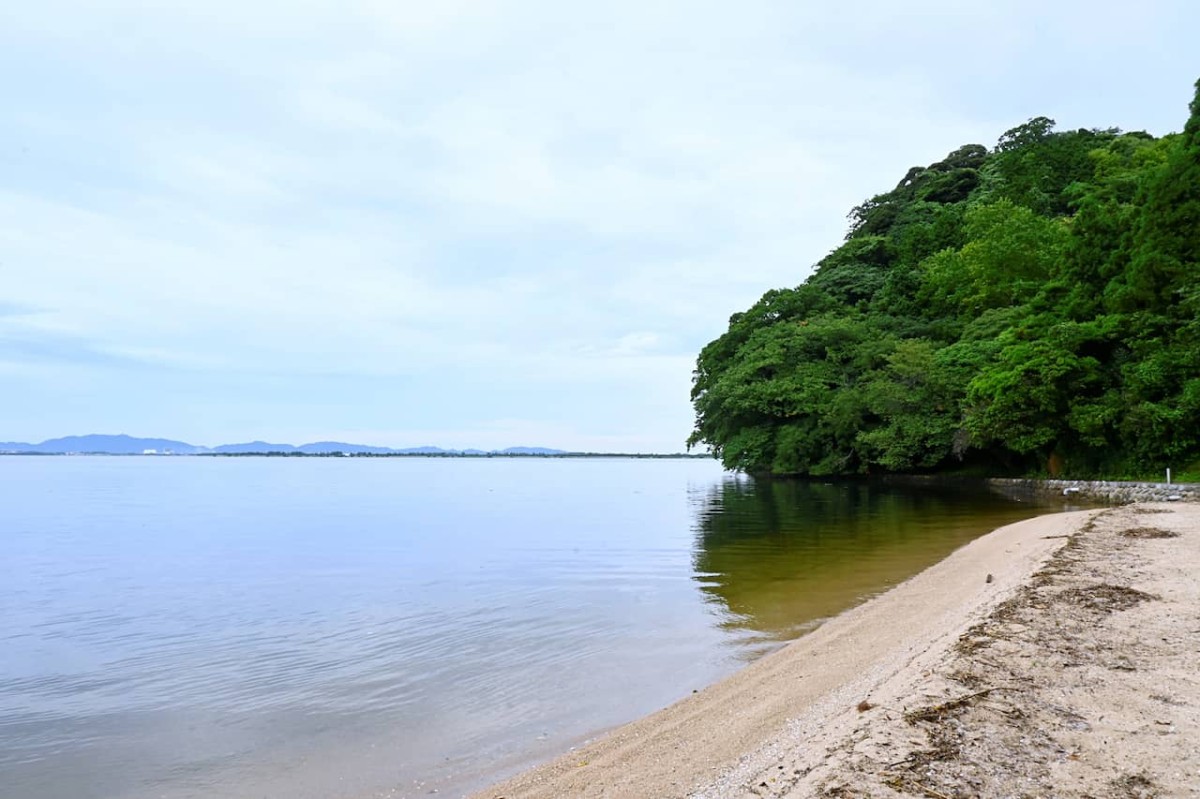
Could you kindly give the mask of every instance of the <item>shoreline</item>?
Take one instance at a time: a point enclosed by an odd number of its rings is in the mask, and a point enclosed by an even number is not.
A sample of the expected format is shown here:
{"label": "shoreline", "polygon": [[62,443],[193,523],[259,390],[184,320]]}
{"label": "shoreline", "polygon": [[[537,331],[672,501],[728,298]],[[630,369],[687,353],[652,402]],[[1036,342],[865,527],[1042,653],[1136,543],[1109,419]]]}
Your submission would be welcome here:
{"label": "shoreline", "polygon": [[[826,622],[820,628],[684,700],[617,729],[568,753],[473,795],[473,799],[549,799],[553,797],[727,797],[836,795],[942,795],[918,780],[906,789],[908,774],[881,778],[879,768],[887,758],[909,763],[897,753],[920,732],[905,721],[908,706],[956,692],[944,675],[964,668],[960,651],[970,632],[984,629],[996,612],[1029,595],[1032,587],[1086,532],[1090,537],[1105,517],[1120,527],[1142,512],[1183,527],[1200,523],[1200,506],[1176,503],[1049,514],[1002,527],[965,545],[940,562],[890,590]],[[1090,570],[1111,556],[1112,542],[1097,549]],[[1193,546],[1179,568],[1200,566],[1200,550]],[[861,753],[874,747],[884,753],[879,762]],[[963,795],[980,795],[977,784],[962,785]],[[950,779],[947,796],[959,792]],[[1156,541],[1137,550],[1150,553]]]}
{"label": "shoreline", "polygon": [[972,541],[943,560],[888,591],[826,622],[821,627],[678,703],[629,724],[560,757],[475,794],[472,799],[610,796],[689,796],[728,772],[801,715],[817,713],[826,726],[839,708],[852,707],[871,693],[872,684],[889,676],[879,672],[888,662],[907,663],[940,643],[945,644],[983,610],[1008,595],[1063,543],[1047,535],[1065,535],[1100,511],[1044,515],[1003,527]]}

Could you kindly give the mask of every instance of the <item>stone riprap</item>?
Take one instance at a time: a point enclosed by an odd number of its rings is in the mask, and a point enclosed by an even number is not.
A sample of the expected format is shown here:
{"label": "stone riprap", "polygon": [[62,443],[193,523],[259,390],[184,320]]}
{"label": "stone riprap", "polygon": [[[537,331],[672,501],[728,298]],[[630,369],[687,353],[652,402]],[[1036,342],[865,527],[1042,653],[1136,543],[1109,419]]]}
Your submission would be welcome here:
{"label": "stone riprap", "polygon": [[986,481],[989,485],[1005,493],[1051,494],[1116,504],[1127,504],[1135,502],[1173,501],[1200,501],[1200,484],[1188,483],[1102,481],[1042,479],[993,478]]}

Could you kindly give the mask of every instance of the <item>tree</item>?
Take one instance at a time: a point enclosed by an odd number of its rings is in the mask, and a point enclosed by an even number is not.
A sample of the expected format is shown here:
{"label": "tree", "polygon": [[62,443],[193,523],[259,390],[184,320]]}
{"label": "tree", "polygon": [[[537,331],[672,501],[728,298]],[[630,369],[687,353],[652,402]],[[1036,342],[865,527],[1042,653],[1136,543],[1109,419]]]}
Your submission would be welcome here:
{"label": "tree", "polygon": [[847,240],[820,262],[803,285],[767,292],[755,306],[730,318],[728,330],[701,351],[692,381],[696,423],[688,445],[707,444],[728,467],[760,472],[817,475],[945,469],[964,463],[1026,472],[1061,463],[1076,474],[1134,474],[1156,470],[1164,463],[1200,464],[1200,81],[1183,133],[1156,139],[1148,134],[1096,129],[1057,132],[1051,119],[1038,117],[1001,135],[995,151],[967,144],[936,163],[910,168],[893,188],[852,209]]}
{"label": "tree", "polygon": [[1191,315],[1195,311],[1184,302],[1200,274],[1200,81],[1197,81],[1196,95],[1191,104],[1191,114],[1180,141],[1161,170],[1151,171],[1139,201],[1140,213],[1134,233],[1135,242],[1129,267],[1123,277],[1109,293],[1111,304],[1122,310],[1161,308]]}
{"label": "tree", "polygon": [[964,226],[967,242],[959,251],[945,250],[927,259],[922,265],[925,281],[925,296],[943,311],[965,317],[973,317],[989,309],[1029,302],[1054,274],[1062,262],[1069,236],[1068,228],[1056,220],[1043,217],[1007,199],[995,203],[974,207],[965,214]]}

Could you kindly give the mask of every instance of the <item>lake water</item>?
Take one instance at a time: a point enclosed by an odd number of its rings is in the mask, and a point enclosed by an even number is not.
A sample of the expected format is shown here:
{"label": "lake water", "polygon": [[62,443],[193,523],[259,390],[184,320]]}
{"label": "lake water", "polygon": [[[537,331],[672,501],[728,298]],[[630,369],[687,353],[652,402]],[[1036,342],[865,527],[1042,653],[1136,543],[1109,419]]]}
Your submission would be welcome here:
{"label": "lake water", "polygon": [[380,459],[0,457],[0,798],[19,799],[238,797],[343,797],[456,795],[681,698],[939,559],[971,538],[1041,510],[978,492],[756,481],[724,473],[711,461],[607,459]]}

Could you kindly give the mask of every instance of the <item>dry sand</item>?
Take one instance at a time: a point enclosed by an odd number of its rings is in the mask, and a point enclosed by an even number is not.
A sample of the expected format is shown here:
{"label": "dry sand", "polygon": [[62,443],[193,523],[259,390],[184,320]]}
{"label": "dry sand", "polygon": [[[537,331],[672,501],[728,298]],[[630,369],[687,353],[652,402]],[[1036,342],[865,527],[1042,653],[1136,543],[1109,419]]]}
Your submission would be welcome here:
{"label": "dry sand", "polygon": [[540,767],[476,795],[480,799],[591,797],[807,797],[812,796],[1041,797],[1200,796],[1200,504],[1160,504],[1050,515],[1010,525],[978,539],[924,572],[712,687]]}

